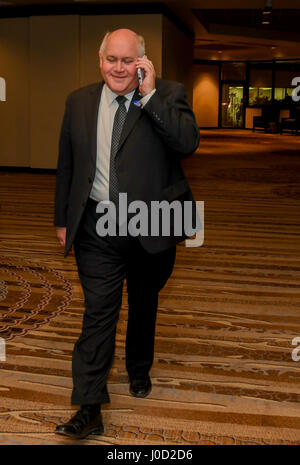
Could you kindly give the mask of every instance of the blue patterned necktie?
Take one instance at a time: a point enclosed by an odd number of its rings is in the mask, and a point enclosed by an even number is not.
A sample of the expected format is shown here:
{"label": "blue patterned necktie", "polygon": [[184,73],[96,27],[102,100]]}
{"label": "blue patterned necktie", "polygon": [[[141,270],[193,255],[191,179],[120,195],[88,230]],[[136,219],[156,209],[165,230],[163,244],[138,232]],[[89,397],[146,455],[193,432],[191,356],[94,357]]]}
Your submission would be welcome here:
{"label": "blue patterned necktie", "polygon": [[119,96],[115,99],[118,102],[119,106],[115,114],[113,126],[111,144],[110,167],[109,192],[109,197],[110,201],[114,203],[118,212],[119,189],[115,164],[115,157],[118,150],[120,138],[126,117],[127,113],[125,105],[125,101],[127,100],[125,96]]}

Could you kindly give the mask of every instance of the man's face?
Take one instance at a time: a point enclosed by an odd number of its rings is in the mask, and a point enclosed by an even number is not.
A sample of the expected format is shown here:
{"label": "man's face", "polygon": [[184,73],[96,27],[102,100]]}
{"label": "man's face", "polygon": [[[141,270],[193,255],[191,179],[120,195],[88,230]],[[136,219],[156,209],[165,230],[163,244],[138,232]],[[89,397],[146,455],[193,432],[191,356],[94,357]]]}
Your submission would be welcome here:
{"label": "man's face", "polygon": [[135,89],[138,85],[137,73],[135,64],[138,57],[138,46],[135,37],[117,34],[113,34],[108,38],[103,55],[99,54],[100,58],[100,67],[103,78],[110,89],[114,92],[120,95],[124,95]]}

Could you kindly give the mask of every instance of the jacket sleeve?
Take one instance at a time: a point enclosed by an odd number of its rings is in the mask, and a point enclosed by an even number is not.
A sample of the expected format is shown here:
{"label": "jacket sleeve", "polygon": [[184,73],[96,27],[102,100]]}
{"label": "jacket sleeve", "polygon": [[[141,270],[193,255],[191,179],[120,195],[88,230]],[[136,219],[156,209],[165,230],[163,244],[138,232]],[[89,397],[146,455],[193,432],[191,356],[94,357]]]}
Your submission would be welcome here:
{"label": "jacket sleeve", "polygon": [[164,142],[169,148],[178,153],[183,157],[192,154],[198,147],[200,140],[200,133],[199,128],[196,122],[194,114],[187,101],[185,88],[179,82],[169,95],[163,97],[158,88],[144,107],[144,110],[151,119],[155,128],[162,138]]}
{"label": "jacket sleeve", "polygon": [[66,102],[65,112],[62,124],[59,141],[59,152],[57,168],[55,199],[55,206],[54,225],[58,227],[65,227],[67,222],[67,214],[70,190],[72,178],[73,166],[73,162],[72,147],[70,135],[70,103],[68,98]]}

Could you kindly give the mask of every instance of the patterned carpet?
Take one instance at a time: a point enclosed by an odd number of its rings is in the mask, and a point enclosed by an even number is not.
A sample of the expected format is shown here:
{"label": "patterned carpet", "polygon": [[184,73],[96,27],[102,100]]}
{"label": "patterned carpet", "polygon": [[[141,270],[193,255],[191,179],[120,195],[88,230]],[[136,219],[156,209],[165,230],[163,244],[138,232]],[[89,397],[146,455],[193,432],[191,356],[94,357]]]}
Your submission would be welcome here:
{"label": "patterned carpet", "polygon": [[7,310],[1,314],[0,331],[0,337],[5,338],[6,341],[10,341],[19,336],[24,336],[29,332],[41,327],[57,316],[67,308],[72,299],[72,285],[61,273],[44,265],[31,263],[22,259],[10,259],[0,255],[0,275],[3,280],[0,280],[0,294],[5,303]]}
{"label": "patterned carpet", "polygon": [[[292,359],[292,339],[300,335],[300,221],[299,216],[300,182],[300,137],[254,134],[247,131],[203,131],[199,153],[184,161],[184,167],[196,198],[205,201],[205,242],[201,248],[178,247],[175,271],[160,296],[155,349],[156,358],[151,373],[153,389],[148,398],[135,399],[129,394],[124,355],[127,313],[126,285],[117,330],[115,361],[109,377],[110,404],[103,405],[104,436],[90,436],[79,444],[148,444],[177,445],[224,444],[300,444],[300,363]],[[68,419],[76,409],[69,404],[72,385],[71,364],[73,346],[80,333],[84,302],[73,253],[65,260],[53,230],[53,199],[55,176],[48,174],[15,173],[1,171],[0,176],[0,337],[6,341],[6,361],[0,362],[0,444],[66,444],[75,443],[52,433],[56,425]]]}
{"label": "patterned carpet", "polygon": [[0,281],[0,301],[5,299],[6,298],[7,290],[7,285],[5,281]]}

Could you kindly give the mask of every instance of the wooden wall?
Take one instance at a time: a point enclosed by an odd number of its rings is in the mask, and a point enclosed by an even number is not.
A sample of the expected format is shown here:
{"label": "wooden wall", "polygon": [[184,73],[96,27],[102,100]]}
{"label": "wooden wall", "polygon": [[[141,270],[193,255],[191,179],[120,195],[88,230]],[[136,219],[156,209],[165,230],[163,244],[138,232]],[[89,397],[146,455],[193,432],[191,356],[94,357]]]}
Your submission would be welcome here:
{"label": "wooden wall", "polygon": [[28,166],[30,161],[29,112],[29,105],[30,101],[29,92],[29,20],[25,18],[0,19],[0,76],[4,78],[6,82],[6,102],[0,102],[0,165],[11,166]]}
{"label": "wooden wall", "polygon": [[199,126],[207,128],[211,127],[214,128],[218,127],[219,101],[219,69],[218,65],[212,65],[198,64],[194,66],[194,79],[193,102],[196,119]]}
{"label": "wooden wall", "polygon": [[[178,37],[183,33],[169,22],[164,22],[162,14],[134,14],[130,15],[96,15],[84,16],[74,15],[32,16],[28,18],[0,18],[0,76],[5,78],[7,87],[7,102],[0,102],[0,166],[10,166],[40,168],[56,168],[59,131],[63,115],[66,96],[74,89],[98,81],[101,77],[99,68],[98,51],[102,38],[107,31],[122,27],[134,29],[145,37],[147,55],[153,62],[158,76],[163,76],[163,62],[166,77],[182,81],[182,74],[178,65],[171,65],[171,61],[177,58],[180,63],[185,53],[183,47],[178,54]],[[164,57],[163,43],[166,38],[166,27],[168,39],[167,57]],[[189,83],[189,92],[192,96],[192,83],[190,78]],[[176,36],[176,40],[172,41],[172,36]]]}

